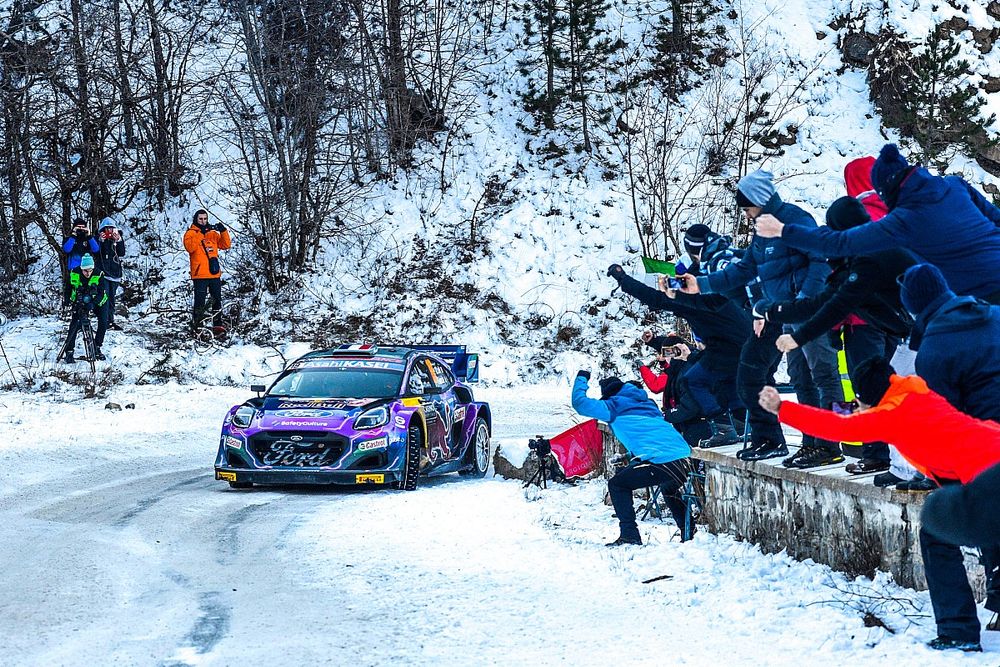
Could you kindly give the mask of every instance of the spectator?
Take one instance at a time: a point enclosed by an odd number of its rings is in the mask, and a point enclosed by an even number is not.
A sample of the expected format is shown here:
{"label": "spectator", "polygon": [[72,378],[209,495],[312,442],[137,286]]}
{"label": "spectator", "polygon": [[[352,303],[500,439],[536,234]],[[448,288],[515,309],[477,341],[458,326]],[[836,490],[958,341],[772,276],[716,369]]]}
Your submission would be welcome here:
{"label": "spectator", "polygon": [[[893,443],[906,458],[925,474],[942,484],[969,484],[982,473],[1000,463],[1000,424],[979,420],[959,411],[918,376],[899,377],[885,358],[876,357],[863,362],[857,369],[856,389],[862,410],[851,415],[840,415],[781,400],[774,387],[765,387],[760,396],[761,407],[779,416],[781,422],[824,438],[851,440],[883,440]],[[943,518],[930,523],[939,530],[933,535],[925,525],[920,530],[921,552],[939,636],[928,644],[931,648],[981,652],[980,629],[974,597],[965,572],[963,556],[957,542],[948,541],[947,532],[940,529]],[[975,517],[960,514],[948,516],[946,520],[973,521]],[[949,491],[941,504],[954,506],[955,491]],[[928,498],[932,513],[936,505],[932,500],[939,491],[934,491]],[[990,484],[991,475],[973,489]]]}
{"label": "spectator", "polygon": [[[761,303],[757,309],[767,320],[781,323],[802,322],[789,333],[782,334],[775,342],[780,352],[788,352],[827,334],[838,348],[842,337],[850,376],[860,362],[873,356],[891,358],[901,339],[909,335],[913,320],[902,306],[898,278],[917,261],[907,250],[893,249],[850,258],[829,260],[832,270],[823,292],[815,296],[778,303]],[[838,199],[827,211],[826,220],[828,228],[838,230],[849,229],[871,221],[866,209],[858,199],[849,196]],[[860,461],[846,466],[851,475],[889,470],[889,451],[886,443],[865,443]]]}
{"label": "spectator", "polygon": [[621,266],[614,264],[609,267],[608,274],[617,281],[622,291],[638,299],[653,311],[666,311],[686,319],[692,331],[705,345],[705,351],[697,361],[689,365],[685,374],[690,391],[700,407],[700,412],[708,418],[713,430],[711,446],[737,443],[741,440],[734,427],[730,413],[743,410],[743,405],[734,388],[740,348],[748,338],[750,320],[745,312],[721,295],[694,296],[678,293],[673,289],[660,290],[654,289],[626,275]]}
{"label": "spectator", "polygon": [[[692,345],[679,336],[669,335],[663,338],[663,349],[650,364],[640,364],[639,371],[643,382],[650,391],[656,394],[662,394],[662,409],[665,419],[675,427],[689,445],[697,446],[700,441],[711,439],[712,430],[707,421],[701,407],[690,389],[686,375],[686,371],[700,360],[702,352],[692,350]],[[661,372],[657,373],[651,366],[659,367]]]}
{"label": "spectator", "polygon": [[659,410],[643,389],[612,376],[600,381],[601,400],[589,398],[587,394],[590,372],[578,371],[572,393],[572,405],[579,414],[606,422],[616,437],[634,459],[630,464],[616,473],[608,482],[608,490],[620,527],[620,536],[606,546],[642,543],[632,500],[632,493],[635,489],[659,485],[673,517],[683,536],[687,510],[678,492],[686,480],[689,469],[690,448],[676,430],[664,420]]}
{"label": "spectator", "polygon": [[215,333],[223,333],[221,313],[222,306],[221,285],[221,267],[219,261],[219,250],[227,250],[232,246],[229,232],[222,223],[209,224],[207,211],[200,209],[194,215],[193,223],[184,235],[184,245],[190,257],[190,271],[194,286],[193,329],[197,330],[205,325],[206,317],[206,296],[210,293],[213,302],[212,311],[212,328]]}
{"label": "spectator", "polygon": [[[63,243],[63,250],[67,257],[67,274],[79,268],[81,260],[84,254],[96,255],[100,248],[97,240],[92,237],[88,223],[79,217],[73,220],[72,233]],[[69,296],[72,289],[68,281],[64,289],[64,304],[69,302]]]}
{"label": "spectator", "polygon": [[107,282],[108,292],[108,328],[117,331],[121,330],[115,320],[116,296],[123,274],[122,259],[125,255],[125,244],[120,231],[112,218],[106,216],[100,224],[98,232],[99,253],[97,257],[97,271],[101,273]]}
{"label": "spectator", "polygon": [[106,360],[101,350],[107,327],[108,317],[107,312],[108,292],[107,283],[100,274],[94,273],[95,263],[92,255],[86,254],[81,258],[79,267],[70,273],[69,283],[71,287],[70,300],[74,307],[65,347],[64,362],[75,363],[74,352],[76,338],[85,318],[89,318],[90,311],[98,315],[98,327],[94,337],[94,360]]}
{"label": "spectator", "polygon": [[766,238],[780,237],[788,246],[828,257],[846,257],[866,254],[902,246],[939,268],[956,294],[977,296],[991,303],[1000,303],[1000,210],[958,176],[939,177],[931,175],[924,167],[910,166],[892,143],[884,146],[871,172],[873,184],[891,212],[880,220],[844,231],[836,231],[828,228],[810,229],[785,225],[782,220],[766,215],[757,220],[757,234]]}
{"label": "spectator", "polygon": [[641,335],[641,339],[644,344],[652,350],[655,354],[659,355],[664,347],[669,345],[665,342],[670,336],[670,334],[664,335],[657,334],[653,329],[646,329]]}
{"label": "spectator", "polygon": [[[719,271],[699,276],[685,275],[683,291],[691,294],[706,293],[727,293],[758,280],[766,302],[777,303],[820,294],[829,269],[821,258],[790,249],[779,242],[754,235],[743,258]],[[781,325],[767,322],[755,309],[753,331],[741,351],[737,382],[740,397],[748,409],[751,432],[751,445],[736,455],[746,461],[786,456],[788,452],[783,433],[776,419],[756,404],[757,395],[771,374],[780,354],[775,344],[782,331]],[[833,403],[844,400],[835,351],[823,336],[791,351],[788,356],[789,373],[799,398],[804,403],[831,408]],[[801,208],[782,201],[776,190],[770,173],[759,169],[740,180],[737,187],[737,204],[751,221],[763,214],[771,214],[795,227],[816,228],[816,222]],[[802,449],[784,461],[785,465],[805,468],[844,461],[837,443],[818,441],[804,437]]]}
{"label": "spectator", "polygon": [[[942,396],[954,407],[975,418],[1000,422],[1000,306],[991,305],[968,296],[960,297],[950,290],[940,270],[929,263],[911,267],[903,276],[901,295],[903,304],[917,318],[910,341],[910,348],[916,351],[915,370],[927,383],[928,387]],[[982,560],[987,572],[987,591],[986,608],[1000,614],[1000,577],[996,574],[1000,566],[1000,545],[982,550]],[[954,576],[958,576],[961,559],[960,549],[956,545],[936,544],[931,537],[933,548],[950,553],[951,560],[960,564],[953,566]]]}

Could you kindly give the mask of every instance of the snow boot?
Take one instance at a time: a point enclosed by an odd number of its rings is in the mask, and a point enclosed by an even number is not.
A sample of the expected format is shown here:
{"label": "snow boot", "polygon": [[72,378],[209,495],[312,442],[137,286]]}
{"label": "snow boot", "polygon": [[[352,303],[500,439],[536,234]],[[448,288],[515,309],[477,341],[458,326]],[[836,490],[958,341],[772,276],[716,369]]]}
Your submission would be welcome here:
{"label": "snow boot", "polygon": [[640,537],[630,538],[621,536],[612,542],[606,543],[605,546],[609,547],[613,547],[629,545],[634,545],[641,546],[642,542]]}
{"label": "snow boot", "polygon": [[878,487],[883,487],[894,486],[898,483],[905,481],[891,472],[886,472],[874,476],[873,480],[873,484]]}
{"label": "snow boot", "polygon": [[714,434],[709,438],[699,441],[699,447],[704,448],[709,448],[725,446],[736,444],[742,441],[741,437],[725,415],[720,415],[708,420]]}
{"label": "snow boot", "polygon": [[71,351],[68,352],[66,352],[63,358],[63,362],[69,364],[75,363],[74,353]]}
{"label": "snow boot", "polygon": [[965,652],[982,652],[982,647],[979,641],[966,641],[953,639],[942,635],[927,643],[928,647],[935,650],[957,650]]}
{"label": "snow boot", "polygon": [[785,465],[790,468],[805,469],[841,463],[845,460],[843,456],[838,450],[836,450],[818,444],[811,447],[803,447],[792,461]]}
{"label": "snow boot", "polygon": [[772,441],[763,441],[737,453],[737,457],[746,461],[753,461],[781,457],[789,455],[786,443],[782,442],[776,443]]}
{"label": "snow boot", "polygon": [[95,351],[94,356],[94,360],[99,360],[103,361],[106,360],[106,357],[99,348],[96,348]]}
{"label": "snow boot", "polygon": [[855,475],[865,474],[867,473],[888,471],[890,462],[877,459],[862,459],[856,462],[848,464],[845,469],[848,474]]}
{"label": "snow boot", "polygon": [[932,480],[920,474],[912,479],[903,481],[896,484],[895,488],[901,491],[924,492],[932,491],[939,488],[938,484]]}

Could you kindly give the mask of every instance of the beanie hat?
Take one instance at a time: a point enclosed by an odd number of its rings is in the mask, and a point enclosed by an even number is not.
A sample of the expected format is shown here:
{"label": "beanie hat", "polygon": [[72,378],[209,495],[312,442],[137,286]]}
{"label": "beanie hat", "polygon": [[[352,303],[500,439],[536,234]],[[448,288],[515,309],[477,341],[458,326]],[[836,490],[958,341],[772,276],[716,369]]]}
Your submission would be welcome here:
{"label": "beanie hat", "polygon": [[712,233],[710,228],[706,224],[699,223],[690,226],[686,231],[683,238],[684,247],[687,253],[691,255],[699,255],[702,251],[708,237]]}
{"label": "beanie hat", "polygon": [[109,217],[104,217],[99,226],[99,231],[109,227],[113,228],[118,227],[113,219]]}
{"label": "beanie hat", "polygon": [[740,208],[745,208],[749,206],[764,207],[776,191],[773,181],[773,174],[762,169],[758,169],[740,179],[737,185],[737,202]]}
{"label": "beanie hat", "polygon": [[877,405],[882,399],[890,386],[889,377],[896,372],[888,360],[881,356],[873,356],[860,363],[855,369],[851,377],[852,385],[857,396],[864,403],[871,406]]}
{"label": "beanie hat", "polygon": [[836,231],[843,231],[870,222],[870,216],[862,203],[854,197],[846,196],[836,199],[826,212],[826,223],[829,228]]}
{"label": "beanie hat", "polygon": [[931,303],[944,295],[954,296],[939,269],[931,264],[919,264],[909,268],[903,275],[902,287],[900,293],[901,302],[910,313],[916,316],[923,312]]}
{"label": "beanie hat", "polygon": [[600,380],[599,384],[601,391],[601,400],[605,400],[617,394],[624,386],[623,382],[617,377],[613,376]]}
{"label": "beanie hat", "polygon": [[79,266],[81,270],[89,269],[93,269],[95,266],[94,258],[89,254],[84,254],[81,258],[80,264]]}
{"label": "beanie hat", "polygon": [[[871,170],[871,180],[876,190],[884,200],[891,189],[891,184],[895,177],[899,175],[910,166],[906,159],[901,155],[896,144],[886,144],[882,149]],[[898,180],[896,186],[898,187]]]}

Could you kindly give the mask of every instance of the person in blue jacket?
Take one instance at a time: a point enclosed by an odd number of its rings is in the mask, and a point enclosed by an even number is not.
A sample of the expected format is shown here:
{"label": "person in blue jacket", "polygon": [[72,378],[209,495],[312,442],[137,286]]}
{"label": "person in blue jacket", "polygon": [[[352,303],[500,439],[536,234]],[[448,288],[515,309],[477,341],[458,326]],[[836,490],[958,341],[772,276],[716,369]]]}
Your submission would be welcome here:
{"label": "person in blue jacket", "polygon": [[91,235],[88,223],[79,217],[73,220],[72,233],[64,242],[62,248],[67,257],[67,281],[64,287],[64,304],[68,304],[71,288],[68,279],[69,274],[79,269],[82,257],[86,254],[96,257],[100,249],[98,241]]}
{"label": "person in blue jacket", "polygon": [[[754,235],[742,258],[708,274],[677,276],[685,283],[681,291],[688,294],[729,293],[756,282],[762,294],[752,305],[765,301],[775,303],[815,296],[822,292],[830,269],[822,257],[789,248],[780,241]],[[788,456],[788,451],[783,433],[777,419],[756,403],[756,396],[768,382],[781,353],[776,347],[776,341],[784,331],[782,324],[765,321],[763,312],[753,309],[753,334],[742,347],[737,375],[737,391],[748,411],[751,434],[750,446],[736,455],[743,460],[757,460]],[[800,403],[830,409],[833,403],[843,401],[843,390],[835,351],[825,337],[819,337],[788,353],[788,371]],[[737,204],[751,221],[764,214],[771,214],[791,227],[816,228],[816,222],[806,211],[781,199],[774,186],[772,173],[758,170],[743,177],[737,185]],[[783,461],[784,466],[803,468],[843,462],[838,444],[803,436],[803,448]]]}
{"label": "person in blue jacket", "polygon": [[1000,304],[1000,209],[990,203],[974,188],[958,176],[936,177],[923,167],[910,165],[893,143],[883,147],[871,171],[873,185],[889,209],[889,213],[879,220],[844,231],[787,225],[786,221],[763,215],[756,222],[756,235],[768,238],[780,238],[787,246],[833,258],[857,256],[898,247],[907,248],[925,261],[938,266],[954,293],[974,296],[994,304]]}
{"label": "person in blue jacket", "polygon": [[623,383],[617,376],[600,380],[601,400],[587,397],[590,373],[582,370],[577,373],[572,392],[572,406],[578,413],[607,423],[615,436],[633,458],[630,464],[616,473],[608,482],[608,490],[620,527],[620,536],[606,546],[642,545],[631,494],[635,489],[653,486],[660,486],[672,515],[683,536],[687,510],[678,493],[687,479],[691,449],[675,428],[664,420],[661,411],[644,390],[631,383]]}

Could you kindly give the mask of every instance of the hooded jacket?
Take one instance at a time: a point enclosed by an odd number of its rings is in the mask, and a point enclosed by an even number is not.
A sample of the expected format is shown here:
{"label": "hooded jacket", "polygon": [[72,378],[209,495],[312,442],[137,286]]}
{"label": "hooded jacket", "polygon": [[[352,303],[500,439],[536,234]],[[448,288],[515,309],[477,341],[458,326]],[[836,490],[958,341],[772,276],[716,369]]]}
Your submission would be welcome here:
{"label": "hooded jacket", "polygon": [[[698,277],[698,286],[702,293],[731,293],[733,289],[742,288],[759,277],[764,299],[772,302],[784,301],[806,296],[813,296],[822,292],[824,280],[829,273],[829,269],[822,257],[789,247],[779,239],[765,239],[755,234],[740,261],[732,263],[722,270]],[[774,215],[789,228],[816,229],[816,222],[807,212],[797,206],[783,202],[776,191],[762,208],[762,213]]]}
{"label": "hooded jacket", "polygon": [[924,168],[915,168],[901,184],[895,207],[882,219],[838,233],[826,227],[812,229],[801,225],[785,225],[781,240],[791,247],[829,257],[846,257],[876,252],[902,246],[909,249],[921,259],[938,267],[956,294],[991,297],[1000,291],[1000,210],[962,179],[956,176],[941,177],[932,175]]}
{"label": "hooded jacket", "polygon": [[220,232],[210,226],[201,227],[193,223],[186,232],[183,239],[184,245],[190,257],[190,271],[192,279],[205,279],[222,277],[221,269],[214,274],[210,269],[210,258],[218,258],[218,250],[228,250],[231,246],[231,240],[228,228]]}
{"label": "hooded jacket", "polygon": [[81,271],[77,269],[69,273],[70,293],[70,301],[75,304],[80,304],[95,312],[106,304],[109,298],[107,282],[99,272],[93,272],[89,278],[83,275]]}
{"label": "hooded jacket", "polygon": [[844,177],[848,195],[859,200],[865,208],[873,222],[879,220],[888,214],[888,208],[876,192],[871,177],[871,170],[876,161],[874,157],[868,156],[853,160],[845,166]]}
{"label": "hooded jacket", "polygon": [[1000,424],[976,419],[956,409],[945,398],[931,390],[926,382],[918,376],[891,375],[889,388],[877,406],[848,415],[844,415],[788,401],[782,401],[778,416],[781,422],[816,437],[836,441],[885,441],[895,446],[906,459],[924,474],[939,480],[958,480],[966,484],[983,471],[1000,462]]}
{"label": "hooded jacket", "polygon": [[722,370],[736,367],[742,346],[752,331],[751,321],[747,312],[722,295],[691,295],[677,292],[676,298],[671,299],[662,292],[638,281],[623,273],[617,276],[622,291],[636,298],[652,310],[669,312],[686,319],[693,333],[705,344],[706,348],[702,363],[711,370]]}
{"label": "hooded jacket", "polygon": [[588,380],[585,376],[577,375],[572,392],[572,406],[581,415],[607,422],[615,436],[630,453],[644,461],[662,464],[688,457],[692,450],[674,427],[665,421],[660,410],[643,390],[627,382],[618,393],[605,400],[594,399],[587,396]]}
{"label": "hooded jacket", "polygon": [[930,389],[940,394],[958,409],[977,418],[1000,421],[1000,306],[992,306],[971,297],[957,297],[949,292],[930,303],[917,317],[909,346],[917,351],[915,372],[926,381]]}

